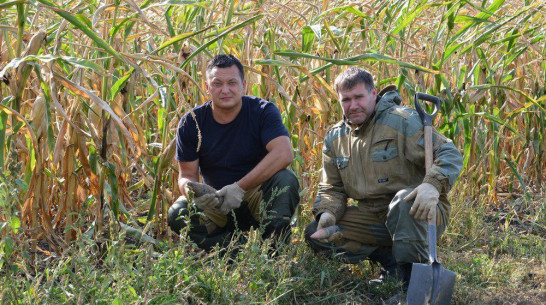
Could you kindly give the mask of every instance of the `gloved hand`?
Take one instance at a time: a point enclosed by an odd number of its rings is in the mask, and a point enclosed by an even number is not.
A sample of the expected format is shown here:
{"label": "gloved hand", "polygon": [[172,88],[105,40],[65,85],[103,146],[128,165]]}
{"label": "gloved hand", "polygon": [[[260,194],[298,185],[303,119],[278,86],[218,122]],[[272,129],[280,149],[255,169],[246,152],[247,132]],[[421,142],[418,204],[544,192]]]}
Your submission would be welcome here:
{"label": "gloved hand", "polygon": [[225,186],[220,190],[216,192],[216,196],[223,197],[223,202],[220,208],[220,211],[225,214],[229,213],[230,210],[240,207],[243,197],[246,191],[241,188],[235,181],[234,183]]}
{"label": "gloved hand", "polygon": [[439,193],[437,189],[432,185],[428,183],[423,183],[418,186],[409,194],[404,198],[405,202],[415,198],[415,200],[409,212],[409,214],[415,218],[415,219],[425,221],[432,218],[433,214],[431,213],[432,209],[435,209],[439,199]]}
{"label": "gloved hand", "polygon": [[335,217],[332,213],[328,212],[323,212],[320,216],[317,227],[317,231],[324,228],[335,225],[336,221]]}
{"label": "gloved hand", "polygon": [[193,199],[194,204],[201,210],[214,209],[218,208],[220,205],[219,199],[216,195],[215,193],[210,193],[199,196]]}
{"label": "gloved hand", "polygon": [[316,232],[311,235],[310,237],[318,240],[324,243],[331,242],[343,237],[342,233],[340,232],[340,228],[335,224],[336,220],[334,215],[328,212],[323,212],[319,219]]}

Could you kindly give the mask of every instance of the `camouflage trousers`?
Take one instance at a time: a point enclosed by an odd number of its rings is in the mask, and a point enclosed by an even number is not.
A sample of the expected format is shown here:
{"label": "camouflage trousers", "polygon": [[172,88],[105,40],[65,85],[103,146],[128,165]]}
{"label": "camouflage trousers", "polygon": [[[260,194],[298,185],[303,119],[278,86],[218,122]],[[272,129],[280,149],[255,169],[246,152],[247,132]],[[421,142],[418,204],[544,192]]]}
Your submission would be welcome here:
{"label": "camouflage trousers", "polygon": [[[418,262],[424,262],[428,260],[427,221],[416,221],[409,213],[413,200],[407,202],[402,199],[413,189],[409,188],[399,191],[388,205],[383,208],[376,206],[372,203],[359,202],[358,206],[348,206],[341,220],[337,223],[344,237],[333,242],[326,243],[310,238],[317,228],[317,221],[310,222],[305,231],[305,237],[307,242],[312,249],[322,254],[338,256],[343,260],[350,263],[356,263],[361,260],[368,259],[387,265],[394,263],[400,264]],[[438,238],[446,228],[450,207],[447,203],[440,202],[437,206],[437,226]],[[392,254],[392,257],[386,257]]]}
{"label": "camouflage trousers", "polygon": [[237,229],[244,231],[248,230],[252,227],[257,228],[262,228],[264,238],[274,235],[285,239],[290,233],[290,221],[299,203],[299,183],[294,173],[284,168],[262,184],[246,192],[240,207],[225,215],[221,213],[212,211],[202,211],[192,204],[183,196],[179,197],[173,205],[169,208],[167,220],[171,229],[178,234],[182,228],[189,226],[188,236],[201,248],[208,250],[218,244],[222,247],[229,243],[233,232]]}

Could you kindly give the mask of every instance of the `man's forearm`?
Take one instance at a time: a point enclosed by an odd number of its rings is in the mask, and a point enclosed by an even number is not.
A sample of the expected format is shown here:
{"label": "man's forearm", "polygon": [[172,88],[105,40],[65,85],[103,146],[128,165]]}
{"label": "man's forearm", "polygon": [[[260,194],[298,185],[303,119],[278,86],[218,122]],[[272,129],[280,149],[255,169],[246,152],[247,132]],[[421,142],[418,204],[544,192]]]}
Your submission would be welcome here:
{"label": "man's forearm", "polygon": [[342,190],[342,188],[334,186],[328,184],[320,183],[316,201],[313,207],[312,211],[315,216],[319,216],[321,214],[325,212],[329,212],[334,215],[337,220],[341,219],[345,211],[347,203],[347,196]]}

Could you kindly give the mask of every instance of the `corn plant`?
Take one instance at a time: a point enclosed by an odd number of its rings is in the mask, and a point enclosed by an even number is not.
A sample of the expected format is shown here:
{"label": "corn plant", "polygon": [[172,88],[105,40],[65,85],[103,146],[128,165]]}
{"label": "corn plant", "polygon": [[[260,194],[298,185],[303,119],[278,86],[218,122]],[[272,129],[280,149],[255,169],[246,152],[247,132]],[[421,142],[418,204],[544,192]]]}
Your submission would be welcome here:
{"label": "corn plant", "polygon": [[[395,83],[408,106],[415,92],[426,92],[443,98],[442,113],[435,126],[454,141],[464,154],[464,172],[459,183],[472,185],[476,195],[485,194],[492,200],[480,204],[500,206],[502,198],[524,198],[524,216],[536,223],[544,212],[545,117],[546,87],[546,7],[542,1],[364,1],[360,3],[345,1],[148,1],[126,0],[96,1],[0,0],[0,172],[13,204],[0,215],[0,222],[9,223],[17,217],[25,235],[17,242],[30,245],[32,251],[42,250],[39,241],[45,241],[55,252],[63,252],[80,234],[91,233],[99,240],[105,229],[124,226],[162,238],[168,231],[165,221],[166,208],[178,197],[177,165],[174,159],[176,126],[183,113],[206,101],[204,78],[207,60],[218,53],[233,53],[244,63],[249,84],[248,93],[277,103],[290,134],[296,157],[292,167],[300,177],[303,190],[303,213],[308,213],[319,178],[322,142],[329,127],[341,119],[341,110],[331,83],[345,65],[363,66],[375,75],[378,88]],[[16,236],[6,226],[1,236]]]}

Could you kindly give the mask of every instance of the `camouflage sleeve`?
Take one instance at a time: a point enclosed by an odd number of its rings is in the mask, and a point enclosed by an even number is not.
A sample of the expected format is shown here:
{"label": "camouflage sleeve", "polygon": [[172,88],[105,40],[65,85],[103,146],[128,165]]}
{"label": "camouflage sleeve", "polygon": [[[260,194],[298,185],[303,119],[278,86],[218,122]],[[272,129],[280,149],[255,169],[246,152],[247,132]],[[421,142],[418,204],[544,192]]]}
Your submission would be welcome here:
{"label": "camouflage sleeve", "polygon": [[[462,169],[462,155],[451,140],[442,135],[435,129],[433,129],[433,164],[429,172],[425,176],[422,182],[431,184],[437,188],[440,193],[447,193],[455,183]],[[417,115],[412,115],[408,120],[407,130],[414,130],[418,131],[408,138],[406,142],[406,146],[407,158],[414,163],[424,167],[424,139],[422,125]]]}
{"label": "camouflage sleeve", "polygon": [[[429,172],[425,176],[423,182],[429,183],[433,185],[438,189],[440,193],[447,193],[454,185],[462,169],[462,155],[451,140],[443,136],[434,129],[433,132],[433,164]],[[421,140],[420,144],[424,146],[423,140]]]}
{"label": "camouflage sleeve", "polygon": [[336,218],[336,220],[340,220],[344,213],[346,208],[347,196],[345,193],[342,180],[338,169],[334,163],[333,158],[330,154],[332,153],[326,142],[323,152],[322,161],[323,167],[321,170],[321,180],[319,184],[318,193],[312,211],[315,217],[327,211],[333,214]]}

